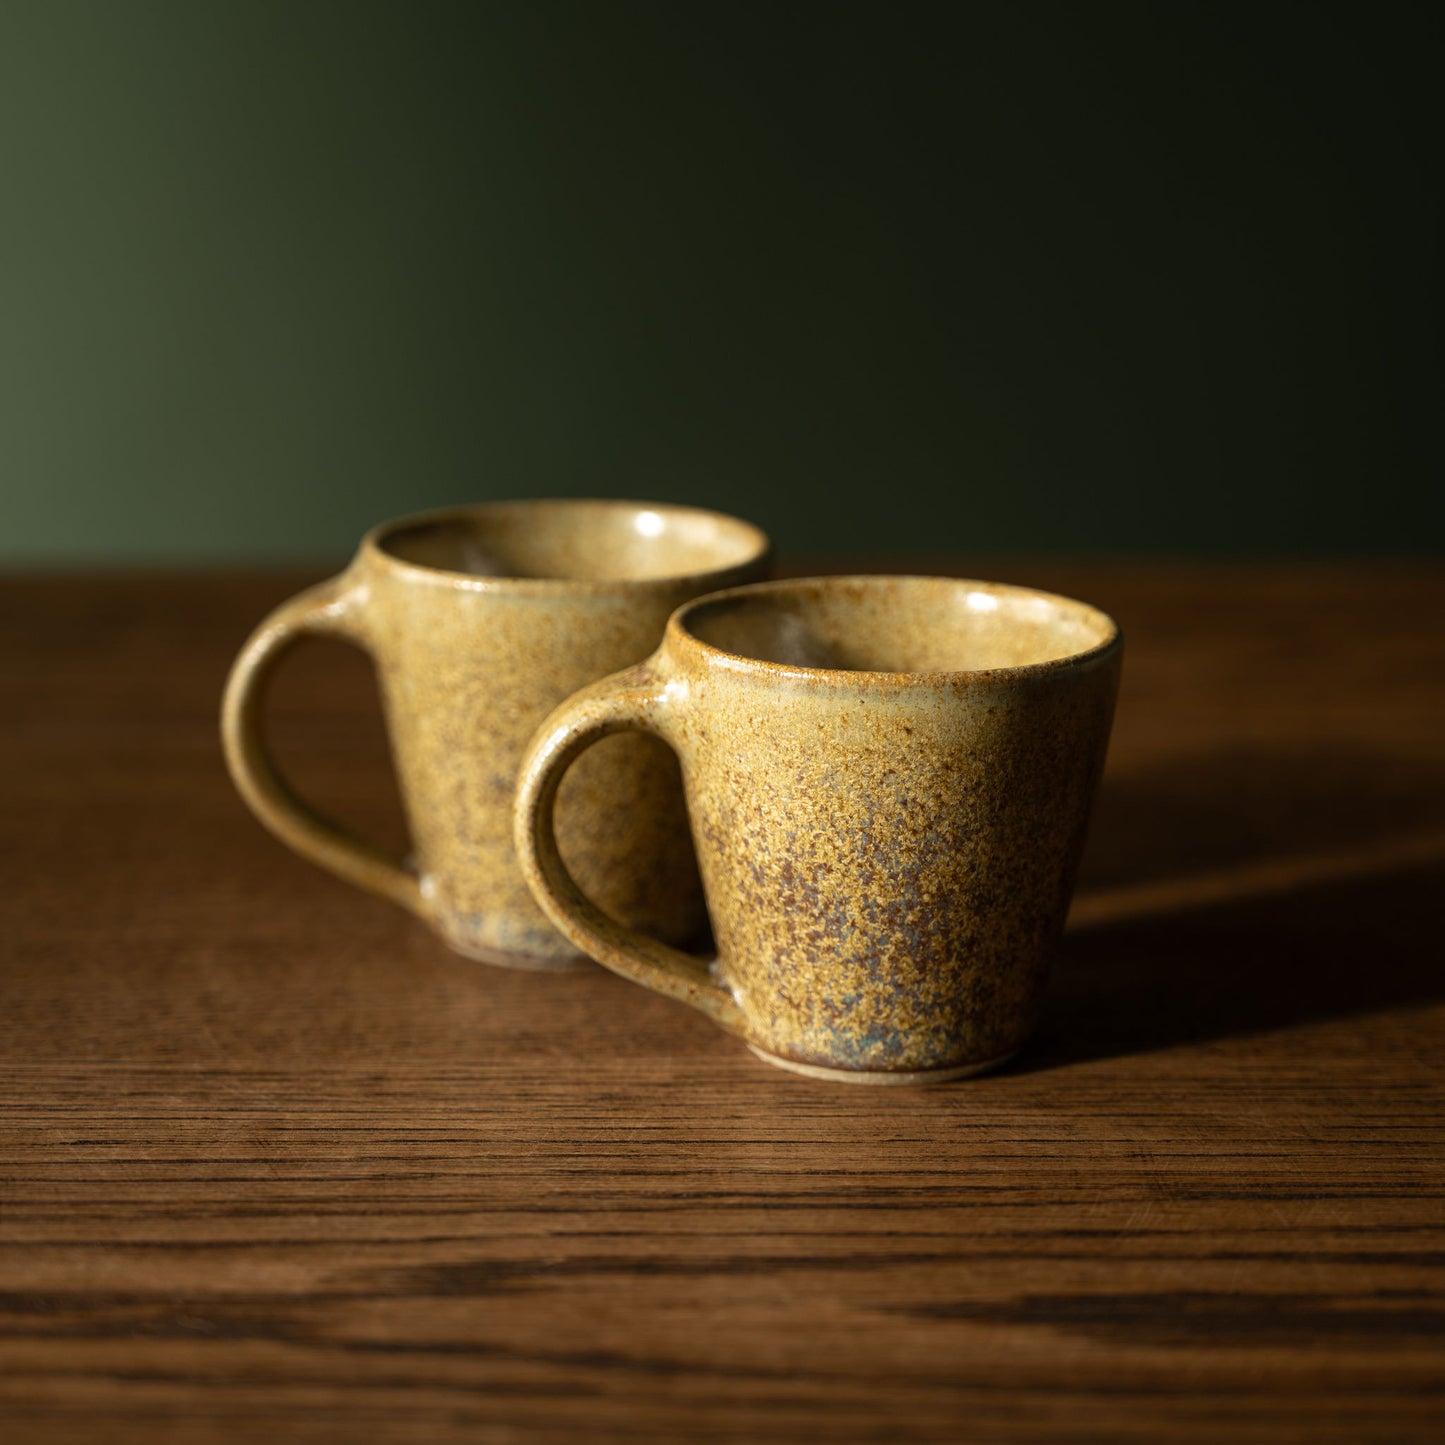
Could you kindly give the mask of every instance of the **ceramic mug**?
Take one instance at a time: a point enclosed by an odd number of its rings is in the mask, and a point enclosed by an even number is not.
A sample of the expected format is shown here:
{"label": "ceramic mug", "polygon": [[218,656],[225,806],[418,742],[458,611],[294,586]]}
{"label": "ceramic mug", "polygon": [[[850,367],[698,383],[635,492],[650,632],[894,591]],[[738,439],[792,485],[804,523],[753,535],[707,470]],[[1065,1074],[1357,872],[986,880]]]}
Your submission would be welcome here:
{"label": "ceramic mug", "polygon": [[[351,883],[395,901],[422,917],[458,952],[492,963],[531,968],[571,967],[584,961],[535,905],[512,852],[513,785],[526,742],[553,706],[585,684],[645,657],[657,645],[669,614],[688,598],[767,574],[770,549],[765,534],[743,520],[691,507],[632,502],[555,500],[485,504],[402,518],[369,532],[348,570],[281,605],[255,632],[233,665],[223,705],[223,741],[232,779],[261,822],[298,853]],[[264,746],[261,715],[267,678],[283,652],[306,633],[336,636],[362,646],[375,661],[391,747],[414,848],[409,860],[387,856],[307,809],[277,773]],[[674,758],[651,738],[630,738],[572,778],[558,803],[557,834],[569,866],[602,906],[628,925],[677,943],[703,932],[706,919]]]}
{"label": "ceramic mug", "polygon": [[[523,871],[551,920],[576,946],[618,973],[700,1009],[770,1062],[808,1075],[851,1082],[908,1083],[954,1078],[993,1067],[1014,1053],[1036,1023],[1051,949],[1062,930],[1091,803],[1104,762],[1121,665],[1122,637],[1109,617],[1088,605],[1039,591],[981,582],[915,577],[838,577],[747,585],[682,606],[653,657],[570,698],[542,726],[523,765],[516,803],[516,844]],[[627,728],[654,734],[677,751],[719,958],[710,966],[617,924],[568,868],[554,833],[554,801],[570,765],[597,740]]]}

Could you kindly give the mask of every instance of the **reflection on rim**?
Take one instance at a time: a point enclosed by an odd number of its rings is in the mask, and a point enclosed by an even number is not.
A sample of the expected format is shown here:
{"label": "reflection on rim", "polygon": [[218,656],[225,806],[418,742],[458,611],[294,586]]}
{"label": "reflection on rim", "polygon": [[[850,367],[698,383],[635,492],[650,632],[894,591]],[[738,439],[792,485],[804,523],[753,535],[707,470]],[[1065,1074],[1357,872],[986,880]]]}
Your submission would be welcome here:
{"label": "reflection on rim", "polygon": [[958,578],[866,575],[783,580],[738,587],[702,598],[679,609],[668,626],[671,641],[699,651],[729,670],[802,679],[939,683],[1049,671],[1088,664],[1118,649],[1123,643],[1118,625],[1099,609],[1073,599],[1027,587]]}
{"label": "reflection on rim", "polygon": [[360,553],[372,563],[411,578],[479,590],[614,590],[618,587],[729,586],[757,574],[772,552],[767,537],[753,524],[717,511],[676,504],[610,499],[542,499],[473,504],[412,515],[380,524],[364,537]]}

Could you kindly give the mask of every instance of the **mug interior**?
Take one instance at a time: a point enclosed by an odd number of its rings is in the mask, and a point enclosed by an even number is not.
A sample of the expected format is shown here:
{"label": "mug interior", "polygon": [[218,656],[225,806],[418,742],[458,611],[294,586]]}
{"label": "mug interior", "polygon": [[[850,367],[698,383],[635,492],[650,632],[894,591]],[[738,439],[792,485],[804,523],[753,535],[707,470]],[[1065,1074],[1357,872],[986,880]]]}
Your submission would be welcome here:
{"label": "mug interior", "polygon": [[762,584],[737,589],[693,603],[678,616],[680,628],[704,644],[745,659],[791,667],[887,673],[965,672],[1034,666],[1091,652],[1116,638],[1118,628],[1107,615],[1090,606],[1060,596],[1002,584],[923,577],[849,577]]}
{"label": "mug interior", "polygon": [[481,505],[402,520],[378,534],[375,545],[385,555],[402,563],[445,572],[484,577],[607,581],[674,578],[725,570],[759,559],[767,550],[767,540],[759,530],[743,520],[703,509],[672,505],[613,501],[549,500]]}

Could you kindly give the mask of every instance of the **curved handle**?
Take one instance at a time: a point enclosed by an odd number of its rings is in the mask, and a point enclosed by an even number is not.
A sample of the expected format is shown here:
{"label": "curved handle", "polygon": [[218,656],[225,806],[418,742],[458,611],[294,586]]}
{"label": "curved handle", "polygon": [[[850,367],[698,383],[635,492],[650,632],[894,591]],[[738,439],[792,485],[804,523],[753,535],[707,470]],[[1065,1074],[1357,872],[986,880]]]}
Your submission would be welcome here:
{"label": "curved handle", "polygon": [[587,748],[609,734],[631,728],[666,737],[665,712],[676,704],[650,661],[614,675],[575,694],[552,713],[534,737],[522,765],[514,807],[515,848],[524,875],[535,897],[558,931],[589,956],[620,975],[697,1008],[730,1032],[743,1032],[743,1016],[734,999],[699,960],[616,922],[581,893],[559,854],[555,833],[554,808],[558,787],[568,767]]}
{"label": "curved handle", "polygon": [[424,915],[425,903],[418,877],[401,862],[321,817],[302,802],[278,772],[265,746],[262,713],[270,679],[279,660],[305,635],[335,636],[365,645],[358,614],[367,597],[366,587],[342,575],[309,589],[281,605],[260,624],[237,657],[227,681],[222,708],[222,739],[227,766],[235,786],[260,822],[297,853],[348,882]]}

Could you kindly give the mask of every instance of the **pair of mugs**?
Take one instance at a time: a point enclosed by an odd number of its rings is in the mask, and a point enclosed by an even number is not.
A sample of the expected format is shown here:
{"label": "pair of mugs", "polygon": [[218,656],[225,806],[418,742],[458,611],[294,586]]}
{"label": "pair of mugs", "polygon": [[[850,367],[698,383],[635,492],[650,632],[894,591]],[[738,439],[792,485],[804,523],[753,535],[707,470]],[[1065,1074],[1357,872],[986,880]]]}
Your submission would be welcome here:
{"label": "pair of mugs", "polygon": [[[1000,1064],[1022,1044],[1040,1011],[1049,954],[1061,930],[1112,720],[1123,646],[1116,624],[1089,605],[1021,587],[926,577],[839,577],[769,582],[770,543],[751,523],[691,507],[605,501],[543,501],[479,505],[403,519],[372,530],[347,571],[283,604],[255,632],[233,666],[222,713],[226,759],[239,791],[263,823],[304,857],[419,914],[458,952],[491,963],[536,969],[571,968],[583,956],[701,1010],[771,1063],[816,1077],[853,1082],[913,1083],[961,1077]],[[342,636],[373,655],[414,850],[409,860],[389,857],[306,809],[271,764],[260,725],[266,680],[280,656],[303,634]],[[709,917],[718,957],[710,964],[682,947],[705,939]]]}

